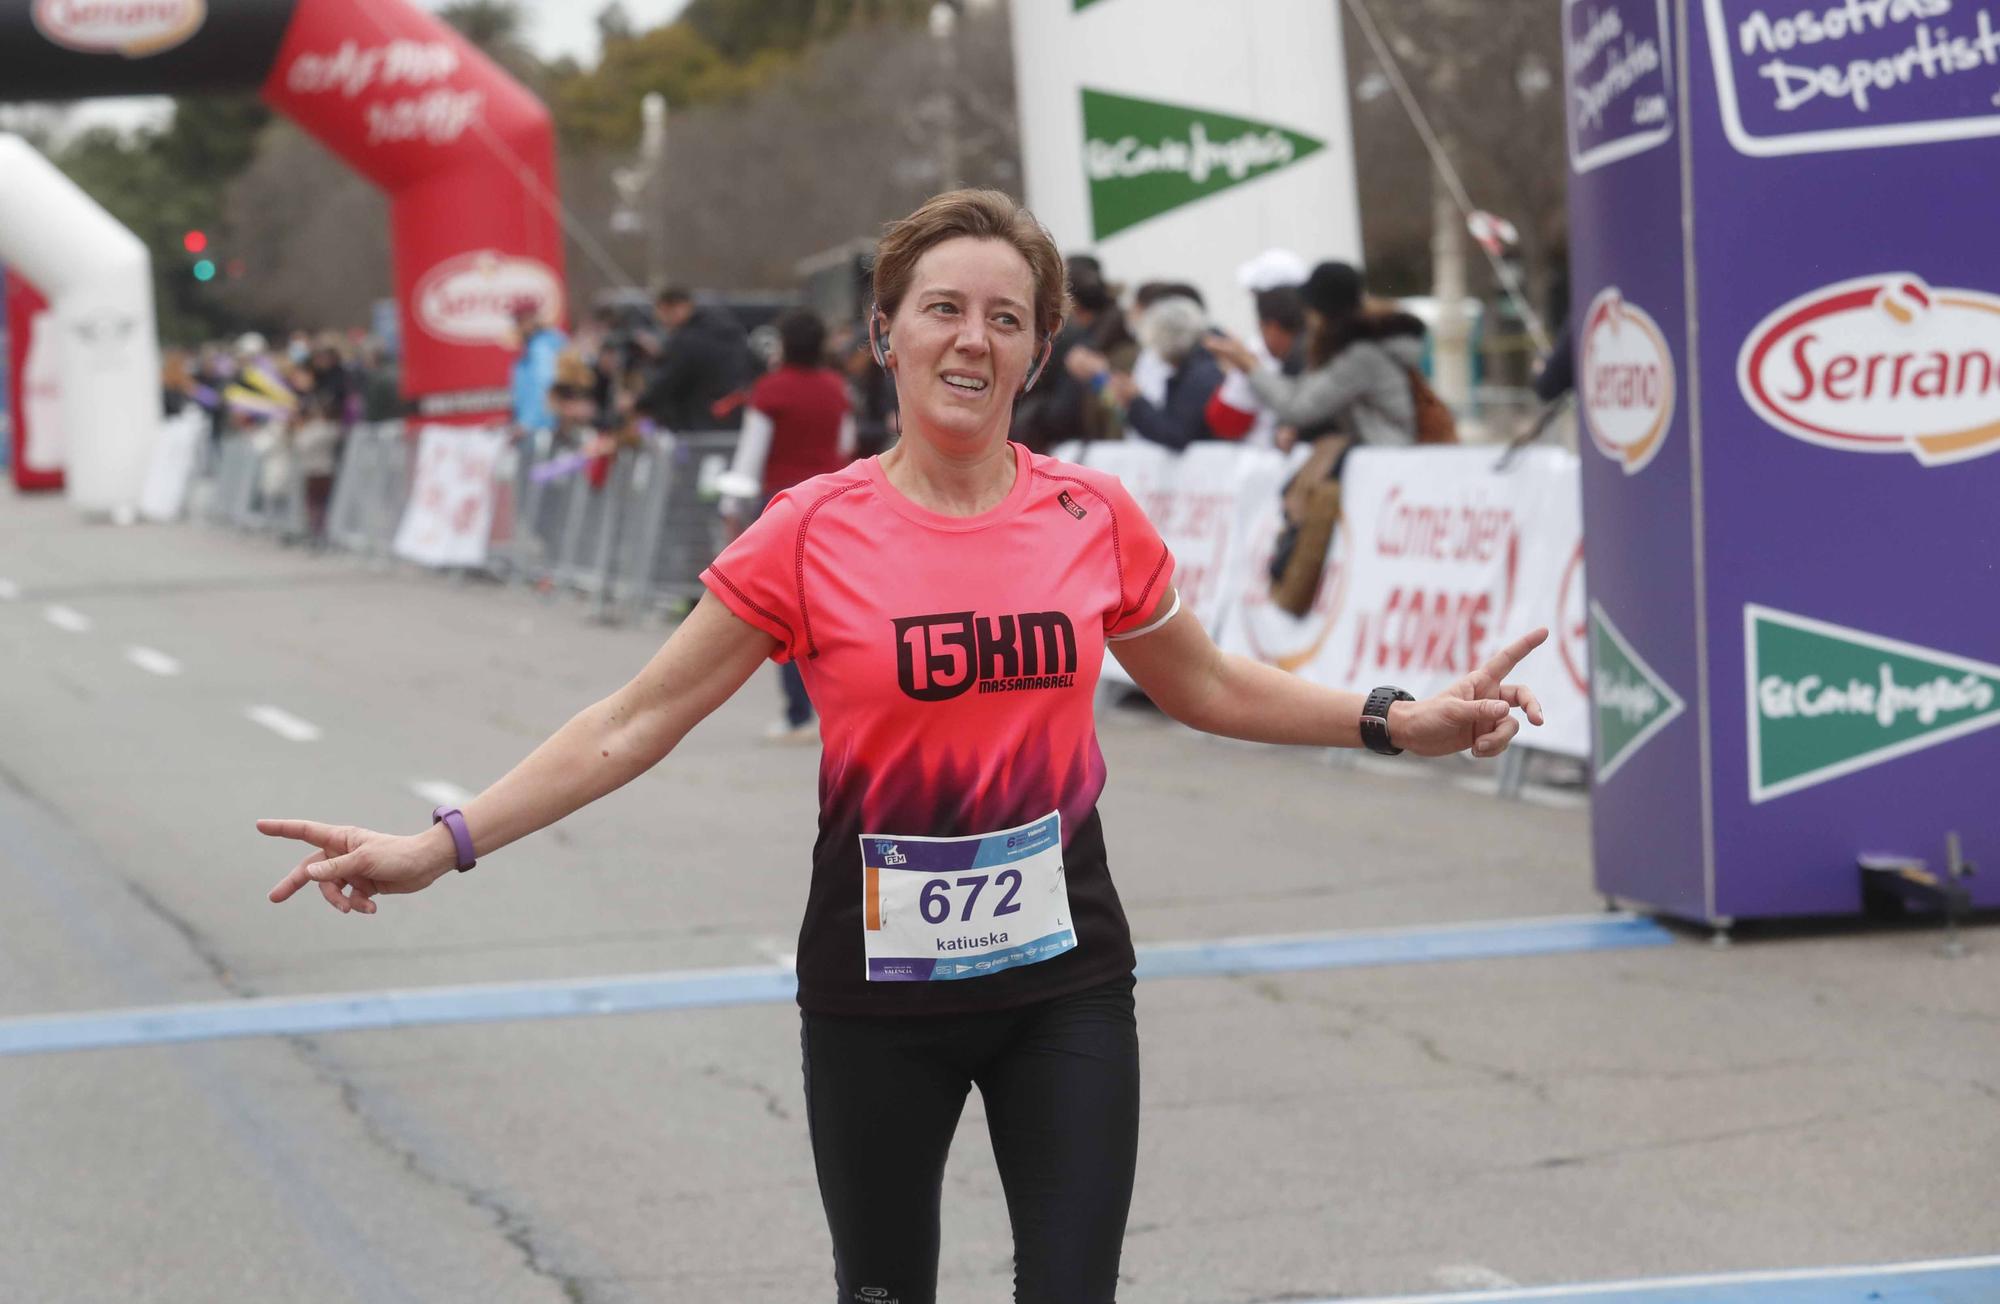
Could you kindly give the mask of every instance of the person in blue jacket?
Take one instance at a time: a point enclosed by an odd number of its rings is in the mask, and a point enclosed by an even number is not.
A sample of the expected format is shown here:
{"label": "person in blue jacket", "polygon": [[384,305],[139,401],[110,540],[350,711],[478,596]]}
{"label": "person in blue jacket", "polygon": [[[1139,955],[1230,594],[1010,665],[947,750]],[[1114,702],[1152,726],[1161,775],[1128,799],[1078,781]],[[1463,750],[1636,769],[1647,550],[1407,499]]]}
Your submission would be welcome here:
{"label": "person in blue jacket", "polygon": [[569,341],[566,334],[542,318],[540,304],[532,298],[522,298],[513,306],[513,316],[521,351],[512,364],[510,376],[513,422],[519,435],[530,435],[555,428],[555,416],[550,403],[550,390],[556,379],[558,357]]}

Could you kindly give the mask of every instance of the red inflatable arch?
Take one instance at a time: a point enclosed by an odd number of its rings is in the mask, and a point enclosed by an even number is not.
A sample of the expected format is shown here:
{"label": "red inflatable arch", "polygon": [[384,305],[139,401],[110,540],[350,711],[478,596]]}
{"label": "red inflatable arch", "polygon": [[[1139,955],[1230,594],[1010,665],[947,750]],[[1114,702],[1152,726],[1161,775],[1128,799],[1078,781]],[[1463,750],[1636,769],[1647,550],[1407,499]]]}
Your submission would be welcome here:
{"label": "red inflatable arch", "polygon": [[531,295],[553,320],[564,315],[565,290],[551,120],[542,103],[442,22],[403,0],[0,0],[0,96],[12,100],[67,99],[98,95],[183,94],[251,87],[390,196],[395,290],[401,309],[404,391],[426,415],[475,417],[505,410],[511,304]]}

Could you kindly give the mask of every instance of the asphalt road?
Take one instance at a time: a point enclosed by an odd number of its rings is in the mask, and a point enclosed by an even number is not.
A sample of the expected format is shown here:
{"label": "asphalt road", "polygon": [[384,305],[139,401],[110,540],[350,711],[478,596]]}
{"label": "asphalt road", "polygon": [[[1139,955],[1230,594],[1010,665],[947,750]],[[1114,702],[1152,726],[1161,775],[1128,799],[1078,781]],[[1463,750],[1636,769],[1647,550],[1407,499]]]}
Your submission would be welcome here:
{"label": "asphalt road", "polygon": [[[251,828],[265,814],[420,828],[440,783],[473,792],[645,661],[667,630],[591,626],[577,601],[290,550],[198,527],[85,525],[59,501],[0,496],[0,1018],[276,996],[766,964],[792,950],[812,837],[815,755],[759,741],[778,689],[762,675],[651,774],[567,821],[371,918],[264,896],[295,858]],[[1121,1300],[1226,1304],[1982,1254],[2000,1244],[2000,932],[1975,929],[1967,957],[1945,960],[1926,931],[1826,929],[1754,936],[1720,951],[1693,934],[1653,949],[1141,983],[1145,1124]],[[0,1057],[0,1301],[794,1301],[827,1297],[831,1266],[802,1121],[795,1010],[765,1005]],[[1142,943],[1596,912],[1580,802],[1505,803],[1469,789],[1492,771],[1453,764],[1329,765],[1323,756],[1206,741],[1150,715],[1106,708],[1101,731],[1113,779],[1103,807],[1115,874]],[[1009,1231],[975,1096],[947,1173],[943,1291],[954,1302],[1008,1298]]]}

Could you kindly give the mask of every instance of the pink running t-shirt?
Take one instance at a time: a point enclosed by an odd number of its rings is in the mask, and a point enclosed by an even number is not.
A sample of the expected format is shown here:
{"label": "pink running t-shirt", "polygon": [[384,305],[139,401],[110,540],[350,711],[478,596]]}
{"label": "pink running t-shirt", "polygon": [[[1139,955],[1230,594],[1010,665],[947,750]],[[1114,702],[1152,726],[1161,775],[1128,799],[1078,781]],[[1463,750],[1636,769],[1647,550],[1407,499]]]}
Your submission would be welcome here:
{"label": "pink running t-shirt", "polygon": [[[1171,587],[1174,561],[1159,535],[1115,477],[1009,446],[1016,458],[1016,481],[1002,504],[973,518],[930,513],[893,489],[874,457],[787,490],[701,574],[702,581],[733,613],[779,640],[774,660],[796,659],[821,720],[820,829],[798,955],[800,1004],[823,1013],[947,1012],[1005,1007],[1077,990],[1129,972],[1135,960],[1123,912],[1109,877],[1095,805],[1107,775],[1094,729],[1093,697],[1108,638],[1142,629]],[[1060,944],[1005,950],[991,929],[972,941],[940,936],[934,946],[987,945],[978,955],[934,957],[911,966],[877,959],[881,933],[864,948],[864,930],[882,928],[877,883],[923,855],[989,866],[1024,838],[939,843],[1018,829],[1053,814],[1061,820],[1060,879],[1066,881],[1069,935]],[[921,909],[1006,925],[974,910],[954,875],[939,869]],[[1007,908],[1004,867],[980,909]]]}

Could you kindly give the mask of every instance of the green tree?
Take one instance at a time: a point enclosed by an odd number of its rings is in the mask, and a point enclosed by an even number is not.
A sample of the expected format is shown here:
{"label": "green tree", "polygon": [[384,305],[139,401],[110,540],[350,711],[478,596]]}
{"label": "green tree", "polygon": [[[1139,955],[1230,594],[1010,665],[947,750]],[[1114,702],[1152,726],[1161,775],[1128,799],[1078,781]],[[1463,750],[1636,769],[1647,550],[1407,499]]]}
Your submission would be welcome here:
{"label": "green tree", "polygon": [[546,68],[529,47],[525,34],[525,19],[517,0],[454,0],[439,9],[436,14],[483,54],[524,84],[539,90],[546,77]]}
{"label": "green tree", "polygon": [[832,37],[857,24],[909,23],[921,20],[931,9],[931,0],[690,0],[680,19],[691,26],[728,59],[745,62],[766,51],[777,50],[793,53]]}
{"label": "green tree", "polygon": [[878,26],[906,28],[920,23],[931,9],[931,0],[690,0],[677,21],[634,34],[622,5],[615,0],[598,15],[603,52],[597,68],[553,76],[545,90],[560,133],[572,146],[630,148],[640,136],[640,100],[649,92],[664,93],[673,111],[739,100],[765,90],[809,52],[856,28]]}
{"label": "green tree", "polygon": [[259,135],[274,115],[254,93],[189,96],[176,101],[173,119],[158,139],[157,148],[166,166],[178,173],[189,186],[218,194],[228,180],[241,172],[255,155]]}
{"label": "green tree", "polygon": [[[1567,238],[1566,158],[1561,28],[1550,8],[1539,4],[1501,5],[1481,0],[1362,0],[1477,206],[1510,219],[1521,233],[1518,257],[1529,303],[1542,311],[1562,266]],[[1429,284],[1431,165],[1359,26],[1351,17],[1345,30],[1351,82],[1357,98],[1354,120],[1364,241],[1369,250],[1371,283],[1380,289],[1418,290]],[[1474,290],[1489,291],[1494,279],[1476,253],[1472,265]],[[1377,279],[1386,264],[1402,274],[1394,284]]]}
{"label": "green tree", "polygon": [[[222,203],[226,187],[248,164],[271,113],[251,94],[200,97],[177,101],[173,121],[164,128],[123,134],[108,128],[92,129],[71,139],[50,157],[67,175],[141,239],[152,257],[155,299],[164,341],[185,345],[226,332],[236,320],[222,300],[222,279],[198,282],[190,270],[199,256],[226,267],[232,256]],[[189,230],[202,230],[212,243],[201,255],[190,254],[182,245]]]}
{"label": "green tree", "polygon": [[557,80],[550,88],[550,105],[561,133],[573,143],[625,147],[637,142],[640,128],[639,103],[647,93],[660,92],[674,109],[735,99],[757,88],[789,61],[781,52],[765,51],[744,64],[730,61],[688,23],[675,22],[623,39],[606,40],[598,67]]}

